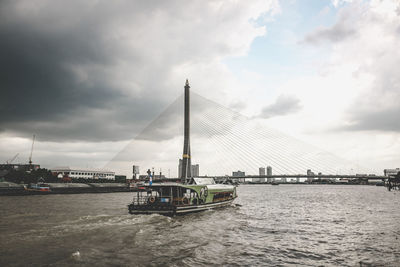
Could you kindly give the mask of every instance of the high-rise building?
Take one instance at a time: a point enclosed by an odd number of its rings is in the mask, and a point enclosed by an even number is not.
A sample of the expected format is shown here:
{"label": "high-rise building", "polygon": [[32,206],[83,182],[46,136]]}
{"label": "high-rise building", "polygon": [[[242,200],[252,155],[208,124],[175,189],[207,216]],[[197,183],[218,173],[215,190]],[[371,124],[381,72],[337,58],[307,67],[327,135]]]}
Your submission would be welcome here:
{"label": "high-rise building", "polygon": [[[260,167],[259,170],[259,176],[265,176],[265,169],[264,167]],[[265,182],[265,177],[260,178],[262,177],[258,178],[260,179],[252,179],[255,180],[258,182]]]}
{"label": "high-rise building", "polygon": [[267,169],[267,174],[268,176],[272,176],[272,167],[271,166],[267,166],[266,171]]}
{"label": "high-rise building", "polygon": [[[267,176],[272,176],[272,168],[271,166],[267,166],[266,170],[267,174]],[[273,181],[272,177],[268,177],[267,180],[268,183],[271,183]]]}
{"label": "high-rise building", "polygon": [[191,173],[193,177],[198,177],[199,175],[199,164],[194,164],[196,165],[191,165]]}
{"label": "high-rise building", "polygon": [[260,167],[259,170],[259,175],[261,176],[265,176],[265,168],[264,167]]}

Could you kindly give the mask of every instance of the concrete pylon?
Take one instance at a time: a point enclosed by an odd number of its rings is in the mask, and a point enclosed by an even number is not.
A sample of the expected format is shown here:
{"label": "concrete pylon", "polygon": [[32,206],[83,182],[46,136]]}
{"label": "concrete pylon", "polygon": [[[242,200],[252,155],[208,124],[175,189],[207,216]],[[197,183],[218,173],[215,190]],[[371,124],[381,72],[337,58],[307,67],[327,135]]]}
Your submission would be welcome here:
{"label": "concrete pylon", "polygon": [[181,179],[182,183],[186,183],[188,179],[192,178],[191,169],[191,163],[190,140],[190,93],[189,89],[190,89],[189,83],[187,78],[186,81],[184,88],[184,142],[182,162]]}

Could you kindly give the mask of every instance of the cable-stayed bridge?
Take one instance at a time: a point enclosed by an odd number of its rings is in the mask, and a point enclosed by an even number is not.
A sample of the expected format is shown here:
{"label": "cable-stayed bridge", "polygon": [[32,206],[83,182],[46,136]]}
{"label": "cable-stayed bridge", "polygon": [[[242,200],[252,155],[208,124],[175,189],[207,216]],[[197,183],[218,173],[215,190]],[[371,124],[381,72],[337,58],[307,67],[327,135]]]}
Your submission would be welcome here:
{"label": "cable-stayed bridge", "polygon": [[[335,175],[339,178],[350,173],[360,173],[369,174],[373,171],[285,134],[268,126],[268,120],[250,118],[192,92],[191,97],[191,144],[192,164],[200,163],[200,175],[225,177],[235,170],[241,170],[251,174],[257,174],[259,167],[271,166],[275,175],[292,175],[297,178],[310,169],[314,172],[326,175]],[[157,173],[160,168],[169,177],[178,177],[178,159],[182,158],[183,130],[183,94],[171,104],[108,163],[105,167],[130,176],[132,165],[140,165],[143,173],[148,168],[155,167]]]}
{"label": "cable-stayed bridge", "polygon": [[308,175],[299,174],[295,175],[257,175],[235,176],[218,176],[212,177],[218,182],[223,182],[227,180],[239,182],[244,182],[248,179],[265,179],[265,182],[275,181],[275,179],[284,179],[287,183],[287,179],[298,179],[302,178],[314,180],[316,179],[327,180],[331,180],[333,181],[339,179],[346,179],[354,181],[360,181],[381,180],[383,181],[388,179],[388,176],[366,175],[362,174],[362,175],[322,175]]}

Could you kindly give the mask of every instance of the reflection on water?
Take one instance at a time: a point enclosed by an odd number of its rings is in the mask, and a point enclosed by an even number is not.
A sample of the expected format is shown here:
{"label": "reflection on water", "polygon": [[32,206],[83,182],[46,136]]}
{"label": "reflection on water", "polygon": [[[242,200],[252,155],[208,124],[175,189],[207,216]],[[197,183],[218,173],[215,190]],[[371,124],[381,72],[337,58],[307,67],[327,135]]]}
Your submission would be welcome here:
{"label": "reflection on water", "polygon": [[235,201],[236,205],[225,209],[171,218],[157,215],[128,215],[127,206],[132,197],[131,193],[65,195],[1,197],[0,247],[1,251],[0,266],[44,265],[57,266],[89,265],[104,266],[155,266],[232,265],[236,266],[249,265],[275,266],[280,265],[322,265],[359,266],[360,261],[366,265],[396,266],[400,261],[400,192],[388,192],[383,187],[365,186],[296,185],[264,186],[251,185],[238,187],[239,198]]}

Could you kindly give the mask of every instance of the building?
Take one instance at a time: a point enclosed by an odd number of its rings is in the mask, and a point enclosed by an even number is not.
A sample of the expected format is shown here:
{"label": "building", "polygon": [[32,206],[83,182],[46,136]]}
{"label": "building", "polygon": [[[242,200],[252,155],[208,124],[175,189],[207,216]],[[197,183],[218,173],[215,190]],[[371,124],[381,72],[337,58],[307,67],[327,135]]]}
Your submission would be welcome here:
{"label": "building", "polygon": [[118,182],[123,183],[127,182],[127,176],[125,175],[115,175],[115,181]]}
{"label": "building", "polygon": [[235,172],[235,171],[232,172],[232,176],[235,177],[244,177],[245,176],[245,172],[243,172],[239,170]]}
{"label": "building", "polygon": [[193,177],[199,177],[199,164],[194,164],[196,165],[191,165],[191,173]]}
{"label": "building", "polygon": [[50,170],[53,174],[54,175],[58,176],[59,178],[68,177],[72,179],[100,179],[115,180],[115,173],[110,171],[103,170],[83,169],[78,168],[62,167],[58,167]]}
{"label": "building", "polygon": [[[191,165],[191,173],[192,177],[198,177],[199,175],[199,164],[194,164],[196,165]],[[178,170],[178,177],[182,177],[182,161],[183,163],[182,159],[179,159]]]}
{"label": "building", "polygon": [[267,166],[266,170],[267,172],[267,176],[272,176],[272,167],[271,166]]}
{"label": "building", "polygon": [[[266,169],[267,176],[272,176],[272,168],[271,166],[267,166]],[[267,182],[270,183],[272,182],[273,178],[269,177],[271,178],[267,178]]]}
{"label": "building", "polygon": [[136,179],[135,180],[137,179],[137,175],[140,173],[139,166],[135,165],[133,165],[132,168],[132,172],[133,174],[132,179]]}
{"label": "building", "polygon": [[[265,169],[264,167],[260,167],[259,170],[259,175],[261,176],[265,176]],[[258,180],[256,179],[258,182],[263,182],[261,183],[265,182],[265,177],[261,177],[263,178],[259,178]]]}
{"label": "building", "polygon": [[400,168],[395,168],[397,169],[384,169],[384,176],[395,176],[400,172]]}
{"label": "building", "polygon": [[[310,170],[312,169],[308,169],[307,172],[307,176],[315,176],[315,173]],[[307,182],[310,183],[313,181],[313,177],[309,177],[308,179],[307,177]]]}

